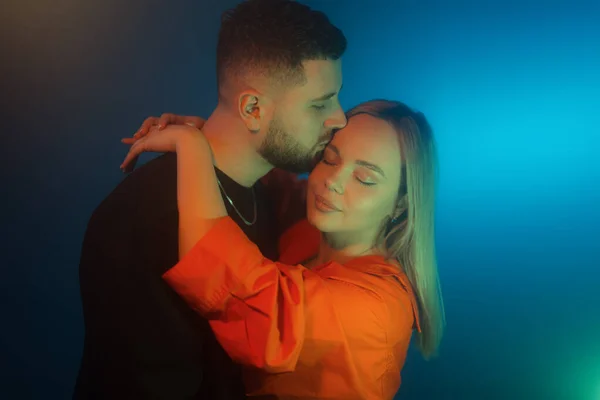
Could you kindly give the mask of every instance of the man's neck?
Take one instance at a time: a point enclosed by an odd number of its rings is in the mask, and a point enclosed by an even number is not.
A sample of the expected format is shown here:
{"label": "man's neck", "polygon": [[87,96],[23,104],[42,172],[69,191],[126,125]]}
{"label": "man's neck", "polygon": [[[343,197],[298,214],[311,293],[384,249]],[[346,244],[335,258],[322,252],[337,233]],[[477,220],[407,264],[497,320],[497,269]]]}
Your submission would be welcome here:
{"label": "man's neck", "polygon": [[240,185],[247,187],[253,186],[256,182],[270,171],[273,167],[257,153],[256,145],[252,143],[250,133],[242,122],[230,115],[224,110],[217,107],[213,113],[206,122],[202,130],[210,144],[214,155],[216,167]]}

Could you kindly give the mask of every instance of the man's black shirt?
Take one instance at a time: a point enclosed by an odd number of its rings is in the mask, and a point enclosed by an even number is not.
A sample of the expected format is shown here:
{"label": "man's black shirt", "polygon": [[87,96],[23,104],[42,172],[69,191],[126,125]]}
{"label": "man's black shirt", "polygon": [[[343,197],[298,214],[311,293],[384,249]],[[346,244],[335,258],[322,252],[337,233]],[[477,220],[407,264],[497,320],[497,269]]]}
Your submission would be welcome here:
{"label": "man's black shirt", "polygon": [[[178,262],[177,160],[175,153],[168,153],[151,161],[133,172],[100,204],[90,219],[84,239],[80,263],[80,283],[85,326],[85,341],[82,361],[73,399],[211,399],[243,399],[244,393],[240,368],[233,364],[216,340],[207,321],[190,309],[186,304],[162,279],[162,274]],[[225,204],[230,215],[267,258],[277,259],[277,235],[269,201],[264,187],[258,182],[254,187],[258,214],[256,223],[250,227],[246,225],[225,199]],[[254,219],[253,191],[240,185],[216,169],[219,180],[241,214],[249,221]]]}

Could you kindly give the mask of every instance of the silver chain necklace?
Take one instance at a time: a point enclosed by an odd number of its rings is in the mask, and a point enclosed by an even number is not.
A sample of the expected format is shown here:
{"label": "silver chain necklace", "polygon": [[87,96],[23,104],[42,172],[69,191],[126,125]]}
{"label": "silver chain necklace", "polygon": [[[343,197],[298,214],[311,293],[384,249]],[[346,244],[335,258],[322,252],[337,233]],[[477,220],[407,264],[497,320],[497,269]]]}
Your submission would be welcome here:
{"label": "silver chain necklace", "polygon": [[230,205],[231,205],[238,215],[247,226],[251,226],[252,225],[256,222],[257,218],[257,205],[255,196],[254,187],[252,187],[252,194],[254,205],[254,218],[252,222],[250,222],[244,218],[240,212],[234,204],[232,200],[227,194],[225,190],[218,177],[216,177],[218,185],[228,201]]}

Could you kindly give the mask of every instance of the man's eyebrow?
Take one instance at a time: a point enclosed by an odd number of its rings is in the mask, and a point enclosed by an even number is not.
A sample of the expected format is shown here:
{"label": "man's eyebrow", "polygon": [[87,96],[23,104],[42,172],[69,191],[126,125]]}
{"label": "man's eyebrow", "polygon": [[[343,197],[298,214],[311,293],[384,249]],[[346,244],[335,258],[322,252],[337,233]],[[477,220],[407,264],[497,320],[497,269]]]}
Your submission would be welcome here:
{"label": "man's eyebrow", "polygon": [[324,101],[329,99],[339,93],[341,90],[343,86],[343,84],[339,91],[335,91],[327,93],[317,98],[312,100],[313,102]]}
{"label": "man's eyebrow", "polygon": [[315,102],[323,101],[327,100],[336,95],[337,92],[331,92],[319,97],[312,100],[310,101]]}

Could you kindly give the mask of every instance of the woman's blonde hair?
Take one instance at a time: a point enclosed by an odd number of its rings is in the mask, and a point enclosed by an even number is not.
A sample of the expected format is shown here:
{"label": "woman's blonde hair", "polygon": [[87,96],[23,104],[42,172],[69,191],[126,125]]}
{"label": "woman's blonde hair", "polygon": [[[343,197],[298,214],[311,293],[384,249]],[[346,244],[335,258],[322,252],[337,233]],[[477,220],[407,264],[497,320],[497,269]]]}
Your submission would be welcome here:
{"label": "woman's blonde hair", "polygon": [[366,114],[385,121],[393,126],[399,137],[402,164],[401,181],[398,197],[398,207],[393,216],[384,221],[376,244],[383,244],[390,258],[397,259],[412,284],[419,306],[419,319],[421,331],[417,338],[420,351],[426,359],[436,355],[443,333],[445,325],[444,309],[437,268],[434,221],[435,207],[435,192],[437,173],[437,156],[433,132],[424,115],[411,109],[403,103],[385,100],[371,100],[352,108],[347,114],[347,119],[360,114]]}

